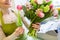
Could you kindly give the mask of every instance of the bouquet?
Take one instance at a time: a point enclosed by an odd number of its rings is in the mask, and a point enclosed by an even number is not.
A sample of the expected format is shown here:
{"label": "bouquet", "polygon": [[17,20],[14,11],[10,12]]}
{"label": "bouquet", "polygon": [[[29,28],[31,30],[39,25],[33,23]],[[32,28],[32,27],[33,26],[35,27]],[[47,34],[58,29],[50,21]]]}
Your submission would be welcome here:
{"label": "bouquet", "polygon": [[25,15],[31,22],[31,23],[28,29],[29,29],[28,35],[33,37],[37,37],[36,30],[34,30],[34,28],[32,26],[33,23],[41,22],[46,19],[52,16],[53,14],[53,8],[52,1],[50,0],[30,0],[30,2],[27,2],[25,7],[24,5],[23,8],[23,9],[25,13],[24,17]]}

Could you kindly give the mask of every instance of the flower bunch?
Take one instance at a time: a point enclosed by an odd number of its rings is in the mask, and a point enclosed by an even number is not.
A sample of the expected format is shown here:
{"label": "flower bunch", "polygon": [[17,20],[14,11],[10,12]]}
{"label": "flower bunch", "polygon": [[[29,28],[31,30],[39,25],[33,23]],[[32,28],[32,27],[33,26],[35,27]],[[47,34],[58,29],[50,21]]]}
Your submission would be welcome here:
{"label": "flower bunch", "polygon": [[53,14],[54,7],[51,0],[30,0],[30,2],[27,2],[25,7],[23,7],[23,9],[25,13],[25,15],[31,22],[29,29],[28,35],[29,34],[31,36],[36,37],[36,30],[34,30],[34,27],[33,29],[32,24],[37,22],[41,22],[47,18],[52,16]]}

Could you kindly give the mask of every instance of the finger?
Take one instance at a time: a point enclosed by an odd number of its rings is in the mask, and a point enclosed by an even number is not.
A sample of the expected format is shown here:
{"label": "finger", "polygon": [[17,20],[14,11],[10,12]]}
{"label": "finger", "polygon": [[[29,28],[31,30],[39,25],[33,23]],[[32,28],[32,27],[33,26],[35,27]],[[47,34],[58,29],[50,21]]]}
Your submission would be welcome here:
{"label": "finger", "polygon": [[19,29],[20,31],[20,27],[19,26],[16,30],[17,33]]}
{"label": "finger", "polygon": [[24,31],[20,31],[20,35],[24,33]]}
{"label": "finger", "polygon": [[40,29],[40,26],[36,25],[34,28],[36,29]]}
{"label": "finger", "polygon": [[31,27],[39,29],[41,27],[39,25],[35,25]]}
{"label": "finger", "polygon": [[36,25],[40,25],[40,23],[36,23]]}
{"label": "finger", "polygon": [[16,30],[17,33],[22,34],[23,34],[24,30],[22,27],[18,27]]}
{"label": "finger", "polygon": [[39,27],[40,25],[40,23],[34,23],[36,24],[32,24],[32,26],[38,25]]}
{"label": "finger", "polygon": [[40,28],[33,28],[35,29],[33,30],[40,31]]}
{"label": "finger", "polygon": [[33,26],[37,24],[32,24],[32,26]]}
{"label": "finger", "polygon": [[36,26],[31,26],[34,28]]}
{"label": "finger", "polygon": [[23,34],[24,33],[24,29],[22,29],[24,28],[20,29],[20,34]]}
{"label": "finger", "polygon": [[34,28],[34,30],[39,31],[40,31],[40,29]]}
{"label": "finger", "polygon": [[40,26],[39,25],[35,25],[34,28],[40,28]]}
{"label": "finger", "polygon": [[33,24],[35,25],[32,25],[33,28],[35,28],[39,25]]}
{"label": "finger", "polygon": [[37,29],[33,29],[36,30],[37,32]]}

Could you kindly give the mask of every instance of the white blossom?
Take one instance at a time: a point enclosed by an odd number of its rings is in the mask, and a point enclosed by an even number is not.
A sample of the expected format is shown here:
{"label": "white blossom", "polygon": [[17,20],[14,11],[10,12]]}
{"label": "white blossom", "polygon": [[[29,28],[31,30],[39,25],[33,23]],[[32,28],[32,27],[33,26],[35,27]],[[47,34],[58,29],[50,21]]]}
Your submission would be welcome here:
{"label": "white blossom", "polygon": [[39,4],[42,4],[43,2],[43,0],[37,0],[38,5]]}

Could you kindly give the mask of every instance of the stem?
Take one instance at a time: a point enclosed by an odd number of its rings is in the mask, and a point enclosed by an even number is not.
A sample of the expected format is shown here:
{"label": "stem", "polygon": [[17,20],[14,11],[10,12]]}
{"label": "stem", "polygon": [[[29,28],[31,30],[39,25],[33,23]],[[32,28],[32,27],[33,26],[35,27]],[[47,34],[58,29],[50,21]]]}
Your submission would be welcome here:
{"label": "stem", "polygon": [[35,33],[36,31],[32,28],[32,24],[36,18],[38,16],[35,16],[31,23],[29,27],[29,32],[27,33],[31,36],[36,37]]}
{"label": "stem", "polygon": [[32,19],[31,23],[29,27],[31,27],[32,23],[33,23],[37,16],[35,16],[33,20]]}
{"label": "stem", "polygon": [[17,20],[17,26],[23,27],[22,26],[22,21],[20,15],[20,11],[18,9]]}

